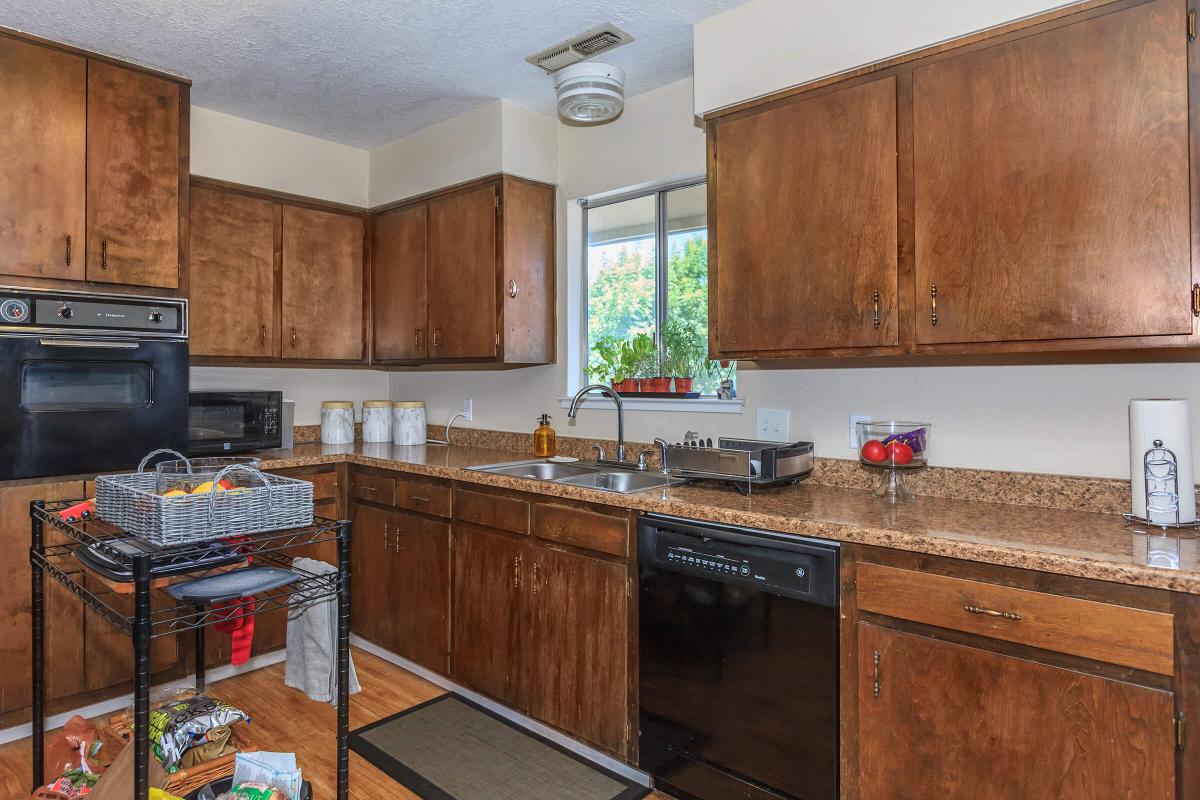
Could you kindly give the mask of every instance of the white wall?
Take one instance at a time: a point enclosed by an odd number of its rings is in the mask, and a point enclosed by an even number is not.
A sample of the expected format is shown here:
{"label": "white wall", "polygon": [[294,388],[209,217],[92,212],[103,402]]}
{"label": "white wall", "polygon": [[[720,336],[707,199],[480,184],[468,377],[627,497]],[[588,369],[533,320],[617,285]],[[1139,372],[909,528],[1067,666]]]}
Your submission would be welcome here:
{"label": "white wall", "polygon": [[822,0],[756,0],[705,19],[694,26],[695,111],[699,114],[802,83],[1064,5],[1060,0],[862,0],[853,3]]}
{"label": "white wall", "polygon": [[191,174],[233,181],[254,186],[365,207],[368,199],[368,151],[320,139],[197,106],[191,108]]}
{"label": "white wall", "polygon": [[[192,107],[191,170],[193,174],[355,205],[367,206],[369,152],[199,107]],[[195,367],[190,370],[191,389],[256,389],[281,390],[286,398],[296,400],[296,424],[318,424],[320,401],[330,399],[367,400],[388,397],[388,376],[380,371],[276,368],[233,368]]]}

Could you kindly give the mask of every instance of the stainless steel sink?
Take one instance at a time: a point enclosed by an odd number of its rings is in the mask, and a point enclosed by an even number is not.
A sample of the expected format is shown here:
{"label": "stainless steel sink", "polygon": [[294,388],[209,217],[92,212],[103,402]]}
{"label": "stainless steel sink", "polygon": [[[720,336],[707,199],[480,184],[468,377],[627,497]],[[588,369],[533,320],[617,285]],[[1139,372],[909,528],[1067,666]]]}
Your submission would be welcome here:
{"label": "stainless steel sink", "polygon": [[535,461],[531,462],[518,462],[470,468],[474,470],[503,475],[547,481],[555,481],[566,478],[591,474],[595,472],[595,468],[572,463],[556,463],[544,461]]}
{"label": "stainless steel sink", "polygon": [[632,471],[600,471],[589,474],[560,479],[556,482],[616,493],[629,493],[681,484],[684,481],[656,472],[644,472]]}
{"label": "stainless steel sink", "polygon": [[616,493],[629,493],[682,484],[685,480],[671,477],[658,472],[644,472],[631,468],[627,470],[585,462],[559,463],[537,460],[468,467],[470,470],[542,481],[560,483]]}

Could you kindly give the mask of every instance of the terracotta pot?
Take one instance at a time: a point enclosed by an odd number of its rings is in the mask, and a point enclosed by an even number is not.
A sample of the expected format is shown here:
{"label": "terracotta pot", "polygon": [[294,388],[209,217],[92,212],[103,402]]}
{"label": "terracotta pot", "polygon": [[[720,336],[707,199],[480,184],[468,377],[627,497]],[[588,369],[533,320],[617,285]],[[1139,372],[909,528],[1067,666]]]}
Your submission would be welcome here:
{"label": "terracotta pot", "polygon": [[687,393],[693,391],[693,386],[694,378],[683,378],[677,377],[673,379],[674,381],[674,391],[677,393]]}
{"label": "terracotta pot", "polygon": [[640,381],[640,391],[647,392],[665,393],[670,391],[670,387],[671,379],[666,377],[645,378]]}
{"label": "terracotta pot", "polygon": [[638,381],[634,379],[627,379],[622,381],[613,383],[612,388],[619,393],[634,393],[638,391]]}

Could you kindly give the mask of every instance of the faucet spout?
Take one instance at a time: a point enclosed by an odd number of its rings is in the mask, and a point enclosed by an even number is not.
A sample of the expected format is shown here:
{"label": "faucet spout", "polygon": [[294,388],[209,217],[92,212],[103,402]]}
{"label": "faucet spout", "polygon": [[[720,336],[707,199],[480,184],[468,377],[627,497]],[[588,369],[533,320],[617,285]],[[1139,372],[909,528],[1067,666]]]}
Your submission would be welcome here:
{"label": "faucet spout", "polygon": [[572,419],[576,418],[578,409],[583,400],[589,393],[595,392],[611,398],[616,406],[617,414],[617,442],[616,461],[624,462],[625,458],[623,401],[620,394],[610,387],[602,384],[593,384],[584,387],[577,392],[572,400],[567,416]]}

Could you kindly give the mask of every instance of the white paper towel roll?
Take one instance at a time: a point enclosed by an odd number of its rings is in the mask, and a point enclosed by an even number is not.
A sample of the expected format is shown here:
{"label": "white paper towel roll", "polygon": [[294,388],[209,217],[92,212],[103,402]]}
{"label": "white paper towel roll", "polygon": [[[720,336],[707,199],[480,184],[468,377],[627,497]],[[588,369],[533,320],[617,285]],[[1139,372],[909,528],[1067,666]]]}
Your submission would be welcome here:
{"label": "white paper towel roll", "polygon": [[[1196,518],[1196,496],[1193,471],[1189,405],[1187,399],[1132,399],[1129,406],[1130,466],[1133,515],[1145,519],[1147,513],[1145,456],[1147,451],[1155,447],[1154,442],[1161,439],[1162,446],[1174,453],[1177,463],[1179,522],[1184,523],[1194,522]],[[1175,514],[1151,511],[1150,522],[1175,523]],[[1150,506],[1164,506],[1167,501],[1153,498]]]}

